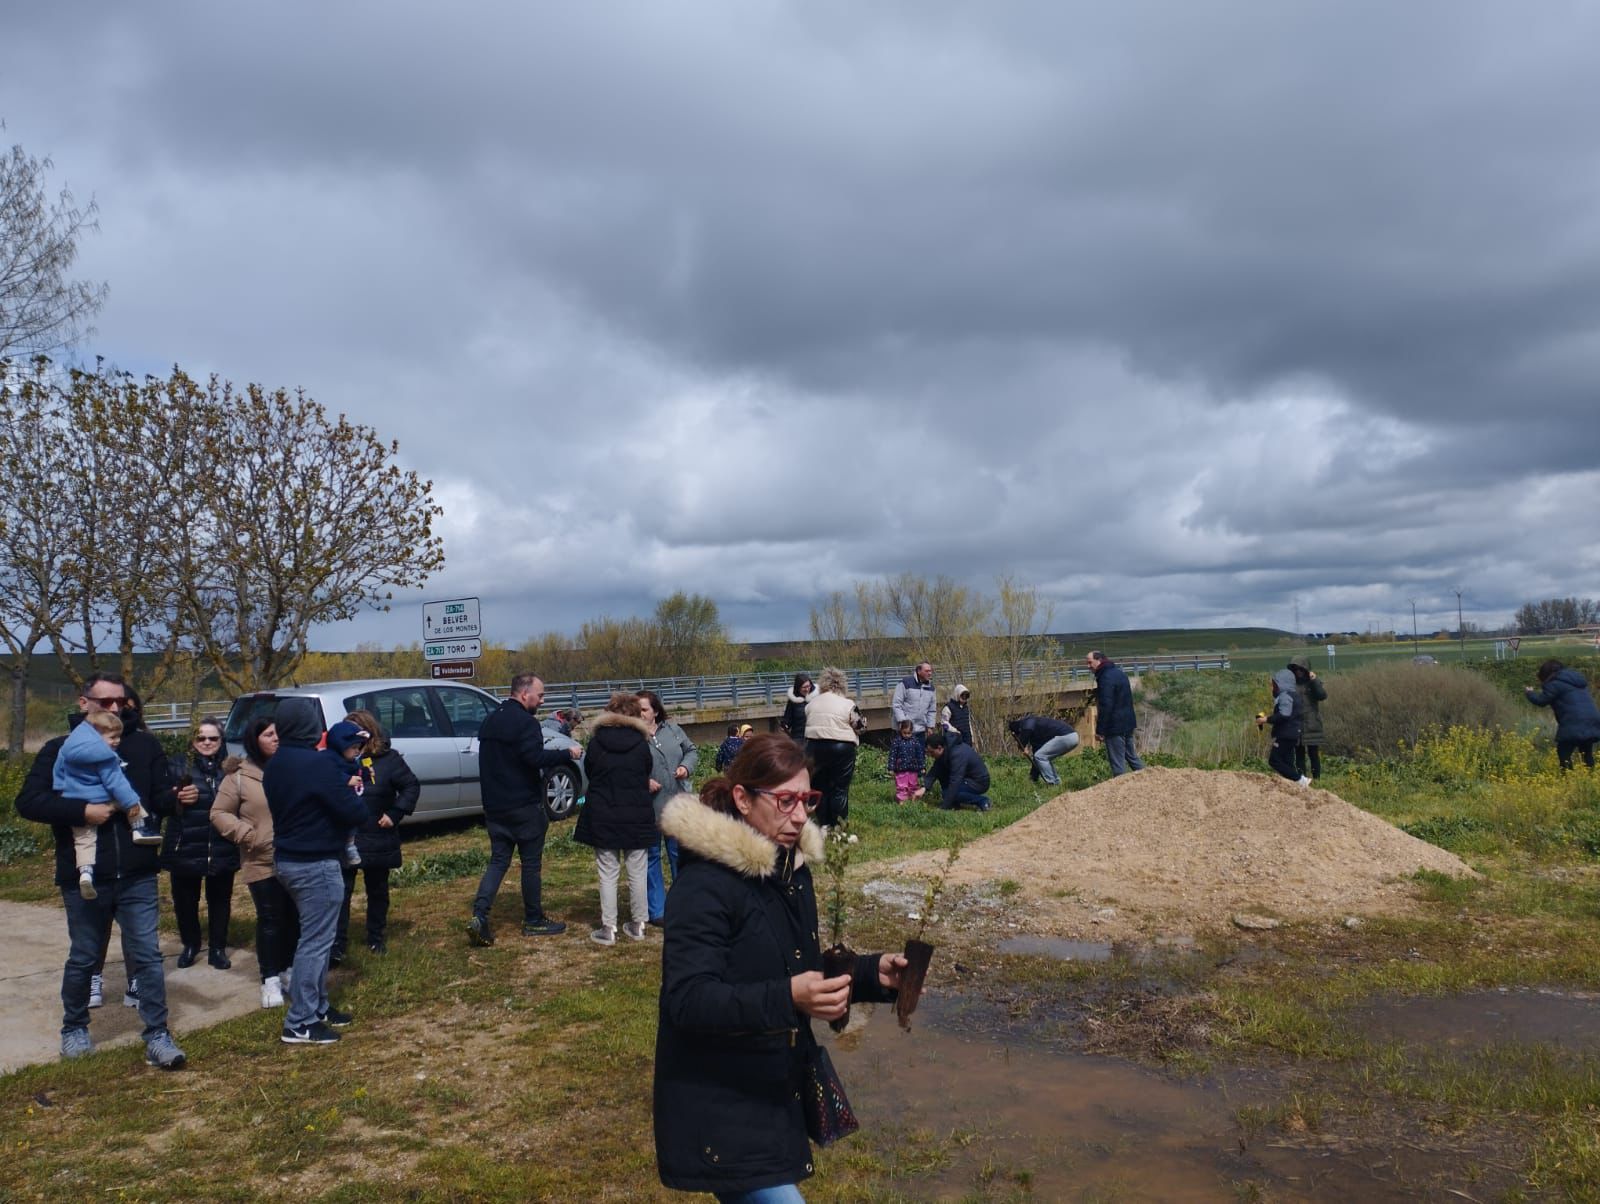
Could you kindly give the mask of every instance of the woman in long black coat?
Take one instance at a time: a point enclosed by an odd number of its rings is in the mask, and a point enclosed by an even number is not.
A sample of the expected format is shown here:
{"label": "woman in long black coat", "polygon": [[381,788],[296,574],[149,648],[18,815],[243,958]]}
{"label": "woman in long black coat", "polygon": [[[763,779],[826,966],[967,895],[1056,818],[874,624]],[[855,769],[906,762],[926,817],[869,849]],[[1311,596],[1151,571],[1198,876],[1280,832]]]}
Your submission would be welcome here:
{"label": "woman in long black coat", "polygon": [[225,753],[221,720],[208,716],[197,725],[187,758],[174,758],[170,774],[176,786],[193,785],[197,797],[185,804],[181,792],[175,814],[167,821],[159,864],[169,872],[172,897],[182,948],[175,964],[180,968],[192,966],[198,958],[202,937],[199,908],[202,891],[206,897],[209,965],[224,970],[232,967],[226,951],[234,879],[241,863],[237,846],[220,835],[210,822],[210,811],[223,775]]}
{"label": "woman in long black coat", "polygon": [[797,1184],[814,1172],[801,1096],[817,1046],[810,1021],[841,1018],[852,1002],[892,1002],[906,962],[900,954],[858,956],[851,974],[823,977],[811,865],[823,862],[824,836],[807,817],[816,802],[802,748],[785,734],[765,732],[748,740],[726,773],[703,785],[699,797],[681,794],[664,807],[661,828],[680,842],[683,873],[668,896],[654,1078],[654,1126],[659,1175],[667,1187],[728,1197],[764,1189],[788,1190],[774,1199],[801,1200]]}
{"label": "woman in long black coat", "polygon": [[[416,810],[421,784],[400,753],[394,750],[376,717],[366,711],[353,711],[343,718],[370,734],[358,764],[363,784],[362,797],[368,808],[368,820],[356,831],[356,845],[361,857],[360,872],[364,880],[366,896],[366,948],[376,954],[387,952],[386,929],[390,905],[389,875],[404,863],[398,825]],[[344,893],[330,962],[337,965],[346,955],[351,905],[358,868],[350,866],[343,867]]]}

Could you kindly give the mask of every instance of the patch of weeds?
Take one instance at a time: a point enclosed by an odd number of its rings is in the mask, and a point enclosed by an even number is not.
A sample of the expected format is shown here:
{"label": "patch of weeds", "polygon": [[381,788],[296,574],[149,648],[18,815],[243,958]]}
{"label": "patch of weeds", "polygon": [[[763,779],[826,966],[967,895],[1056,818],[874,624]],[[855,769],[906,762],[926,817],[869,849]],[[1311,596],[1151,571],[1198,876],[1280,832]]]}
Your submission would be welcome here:
{"label": "patch of weeds", "polygon": [[393,887],[402,888],[427,883],[454,881],[464,877],[480,875],[489,863],[489,849],[481,847],[437,852],[407,859],[401,867],[392,873],[390,880]]}
{"label": "patch of weeds", "polygon": [[1420,869],[1412,876],[1422,889],[1421,896],[1430,901],[1453,906],[1463,906],[1479,891],[1483,884],[1481,879],[1454,876],[1427,869]]}
{"label": "patch of weeds", "polygon": [[35,833],[20,825],[5,824],[0,826],[0,866],[10,865],[18,861],[37,856],[40,851],[40,844]]}
{"label": "patch of weeds", "polygon": [[1022,889],[1022,883],[1010,878],[999,879],[995,886],[1000,898],[1009,899],[1020,893]]}

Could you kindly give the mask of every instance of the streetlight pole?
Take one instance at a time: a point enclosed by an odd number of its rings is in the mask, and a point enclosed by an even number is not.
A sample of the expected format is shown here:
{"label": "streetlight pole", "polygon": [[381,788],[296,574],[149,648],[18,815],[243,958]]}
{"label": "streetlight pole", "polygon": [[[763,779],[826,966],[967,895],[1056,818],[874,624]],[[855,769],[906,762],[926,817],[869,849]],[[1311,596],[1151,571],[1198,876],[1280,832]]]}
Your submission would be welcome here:
{"label": "streetlight pole", "polygon": [[1414,656],[1418,654],[1418,633],[1417,624],[1416,603],[1415,599],[1409,599],[1412,611],[1413,625],[1413,646]]}
{"label": "streetlight pole", "polygon": [[1458,586],[1454,591],[1458,601],[1458,638],[1460,646],[1461,658],[1464,664],[1466,658],[1466,645],[1464,626],[1462,615],[1462,588]]}

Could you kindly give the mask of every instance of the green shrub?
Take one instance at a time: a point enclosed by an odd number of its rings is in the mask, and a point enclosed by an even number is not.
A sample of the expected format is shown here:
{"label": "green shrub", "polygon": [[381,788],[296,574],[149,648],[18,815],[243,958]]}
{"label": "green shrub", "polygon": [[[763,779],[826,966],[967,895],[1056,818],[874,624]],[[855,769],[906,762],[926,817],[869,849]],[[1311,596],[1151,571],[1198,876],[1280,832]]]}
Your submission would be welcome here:
{"label": "green shrub", "polygon": [[1445,665],[1377,664],[1324,680],[1329,696],[1320,706],[1326,729],[1326,749],[1332,753],[1361,758],[1383,758],[1414,746],[1429,728],[1514,728],[1529,718],[1526,705],[1519,705],[1490,681],[1473,672]]}

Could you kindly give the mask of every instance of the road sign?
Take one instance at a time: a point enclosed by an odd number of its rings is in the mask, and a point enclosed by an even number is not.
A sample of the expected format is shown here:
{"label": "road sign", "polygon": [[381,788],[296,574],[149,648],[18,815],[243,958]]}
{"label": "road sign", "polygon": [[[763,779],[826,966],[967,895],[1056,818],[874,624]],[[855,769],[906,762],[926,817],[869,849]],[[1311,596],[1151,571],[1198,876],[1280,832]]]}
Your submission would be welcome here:
{"label": "road sign", "polygon": [[467,660],[462,661],[435,661],[430,665],[432,679],[469,679],[474,676],[475,668],[474,662]]}
{"label": "road sign", "polygon": [[424,641],[451,639],[470,639],[482,636],[479,598],[474,597],[424,603]]}
{"label": "road sign", "polygon": [[482,653],[481,639],[453,639],[423,643],[424,659],[431,662],[438,661],[473,660],[478,659]]}

